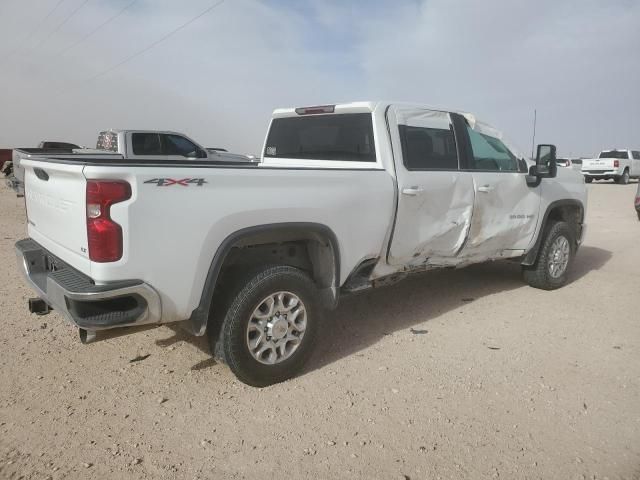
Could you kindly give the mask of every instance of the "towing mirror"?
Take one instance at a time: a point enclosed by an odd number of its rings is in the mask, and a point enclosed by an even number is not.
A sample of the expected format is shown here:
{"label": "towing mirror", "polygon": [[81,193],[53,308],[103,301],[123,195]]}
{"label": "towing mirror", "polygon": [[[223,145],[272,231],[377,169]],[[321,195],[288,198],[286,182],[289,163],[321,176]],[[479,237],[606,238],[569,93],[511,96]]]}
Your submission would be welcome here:
{"label": "towing mirror", "polygon": [[537,186],[542,178],[554,178],[557,174],[556,153],[556,149],[555,145],[547,144],[541,144],[537,146],[536,164],[530,168],[529,174],[527,177],[527,183],[531,186]]}

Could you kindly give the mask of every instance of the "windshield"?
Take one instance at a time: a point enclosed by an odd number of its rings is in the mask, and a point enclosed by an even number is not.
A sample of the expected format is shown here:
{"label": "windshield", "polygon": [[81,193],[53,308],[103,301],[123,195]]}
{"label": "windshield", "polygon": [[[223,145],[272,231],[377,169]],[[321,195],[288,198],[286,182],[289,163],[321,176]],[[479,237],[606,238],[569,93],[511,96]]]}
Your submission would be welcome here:
{"label": "windshield", "polygon": [[600,153],[599,158],[608,158],[623,159],[627,159],[628,157],[627,151],[621,151],[614,150],[610,151],[604,151]]}
{"label": "windshield", "polygon": [[273,119],[267,140],[264,155],[271,158],[292,158],[299,159],[376,162],[372,122],[372,116],[368,113],[355,113],[351,114],[334,114],[279,118]]}

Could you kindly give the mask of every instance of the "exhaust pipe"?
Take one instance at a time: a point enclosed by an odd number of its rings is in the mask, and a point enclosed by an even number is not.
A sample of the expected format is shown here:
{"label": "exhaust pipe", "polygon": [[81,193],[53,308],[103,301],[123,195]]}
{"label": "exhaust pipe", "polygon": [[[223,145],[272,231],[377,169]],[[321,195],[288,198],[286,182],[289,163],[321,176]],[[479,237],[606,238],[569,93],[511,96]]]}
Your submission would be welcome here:
{"label": "exhaust pipe", "polygon": [[81,328],[79,330],[79,338],[82,344],[87,344],[92,343],[96,340],[97,336],[96,331],[91,331]]}
{"label": "exhaust pipe", "polygon": [[52,309],[44,300],[38,297],[33,298],[29,298],[28,303],[28,307],[30,312],[39,315],[45,315],[49,313]]}

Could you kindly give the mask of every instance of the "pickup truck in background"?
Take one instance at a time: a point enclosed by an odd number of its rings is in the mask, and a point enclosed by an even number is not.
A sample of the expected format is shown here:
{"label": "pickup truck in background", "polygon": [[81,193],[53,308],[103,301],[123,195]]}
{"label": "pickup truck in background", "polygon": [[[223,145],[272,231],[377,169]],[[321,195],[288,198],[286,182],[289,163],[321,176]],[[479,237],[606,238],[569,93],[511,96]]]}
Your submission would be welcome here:
{"label": "pickup truck in background", "polygon": [[628,184],[630,178],[640,178],[640,151],[615,149],[602,151],[596,159],[584,159],[582,165],[582,172],[587,183],[591,183],[594,180],[607,180],[612,179],[616,182],[623,185]]}
{"label": "pickup truck in background", "polygon": [[177,132],[165,131],[119,130],[107,130],[99,133],[96,149],[109,152],[117,153],[128,159],[137,159],[152,158],[158,160],[183,160],[187,159],[198,160],[207,160],[221,162],[238,162],[243,163],[252,161],[248,156],[231,153],[221,148],[204,148],[185,135]]}
{"label": "pickup truck in background", "polygon": [[166,132],[135,130],[107,130],[99,133],[96,149],[90,149],[63,142],[41,142],[38,148],[19,148],[13,150],[13,176],[10,180],[10,185],[20,195],[24,193],[24,172],[21,166],[22,160],[43,155],[66,158],[78,154],[84,155],[93,153],[98,154],[103,161],[116,161],[141,159],[170,160],[182,160],[189,159],[208,160],[220,162],[254,162],[252,158],[219,150],[208,150],[200,146],[183,134],[175,132]]}
{"label": "pickup truck in background", "polygon": [[341,295],[392,284],[413,273],[506,258],[521,263],[525,282],[539,289],[556,289],[569,281],[569,270],[585,232],[586,187],[581,172],[555,167],[555,146],[539,145],[535,165],[530,165],[506,144],[501,133],[470,114],[439,110],[423,106],[375,101],[275,110],[270,124],[260,164],[221,163],[203,159],[167,159],[161,156],[109,159],[89,153],[62,156],[34,155],[24,160],[28,238],[15,243],[20,267],[38,297],[30,300],[30,311],[42,314],[53,308],[80,329],[81,340],[91,340],[99,330],[130,326],[179,322],[194,335],[207,335],[213,354],[227,363],[240,380],[253,386],[264,386],[290,378],[304,365],[323,330],[322,312],[336,307]]}

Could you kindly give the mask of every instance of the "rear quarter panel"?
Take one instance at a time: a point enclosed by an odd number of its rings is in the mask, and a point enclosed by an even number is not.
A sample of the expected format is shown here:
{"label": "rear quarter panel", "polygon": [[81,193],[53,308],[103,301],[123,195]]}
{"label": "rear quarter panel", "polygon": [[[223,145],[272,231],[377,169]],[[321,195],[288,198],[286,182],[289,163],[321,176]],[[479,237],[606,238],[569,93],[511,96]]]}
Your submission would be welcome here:
{"label": "rear quarter panel", "polygon": [[[338,237],[341,263],[340,284],[363,258],[379,256],[393,216],[394,190],[392,177],[383,170],[293,169],[253,167],[248,168],[110,167],[86,166],[84,172],[86,179],[125,179],[132,185],[132,199],[112,207],[112,218],[122,225],[124,234],[124,255],[120,261],[106,264],[91,263],[91,276],[98,282],[129,278],[143,279],[157,289],[163,300],[163,322],[187,319],[198,304],[209,267],[216,251],[226,237],[245,227],[288,222],[314,222],[328,226]],[[196,183],[158,185],[158,178],[178,180],[189,179],[203,179],[201,187]]]}

